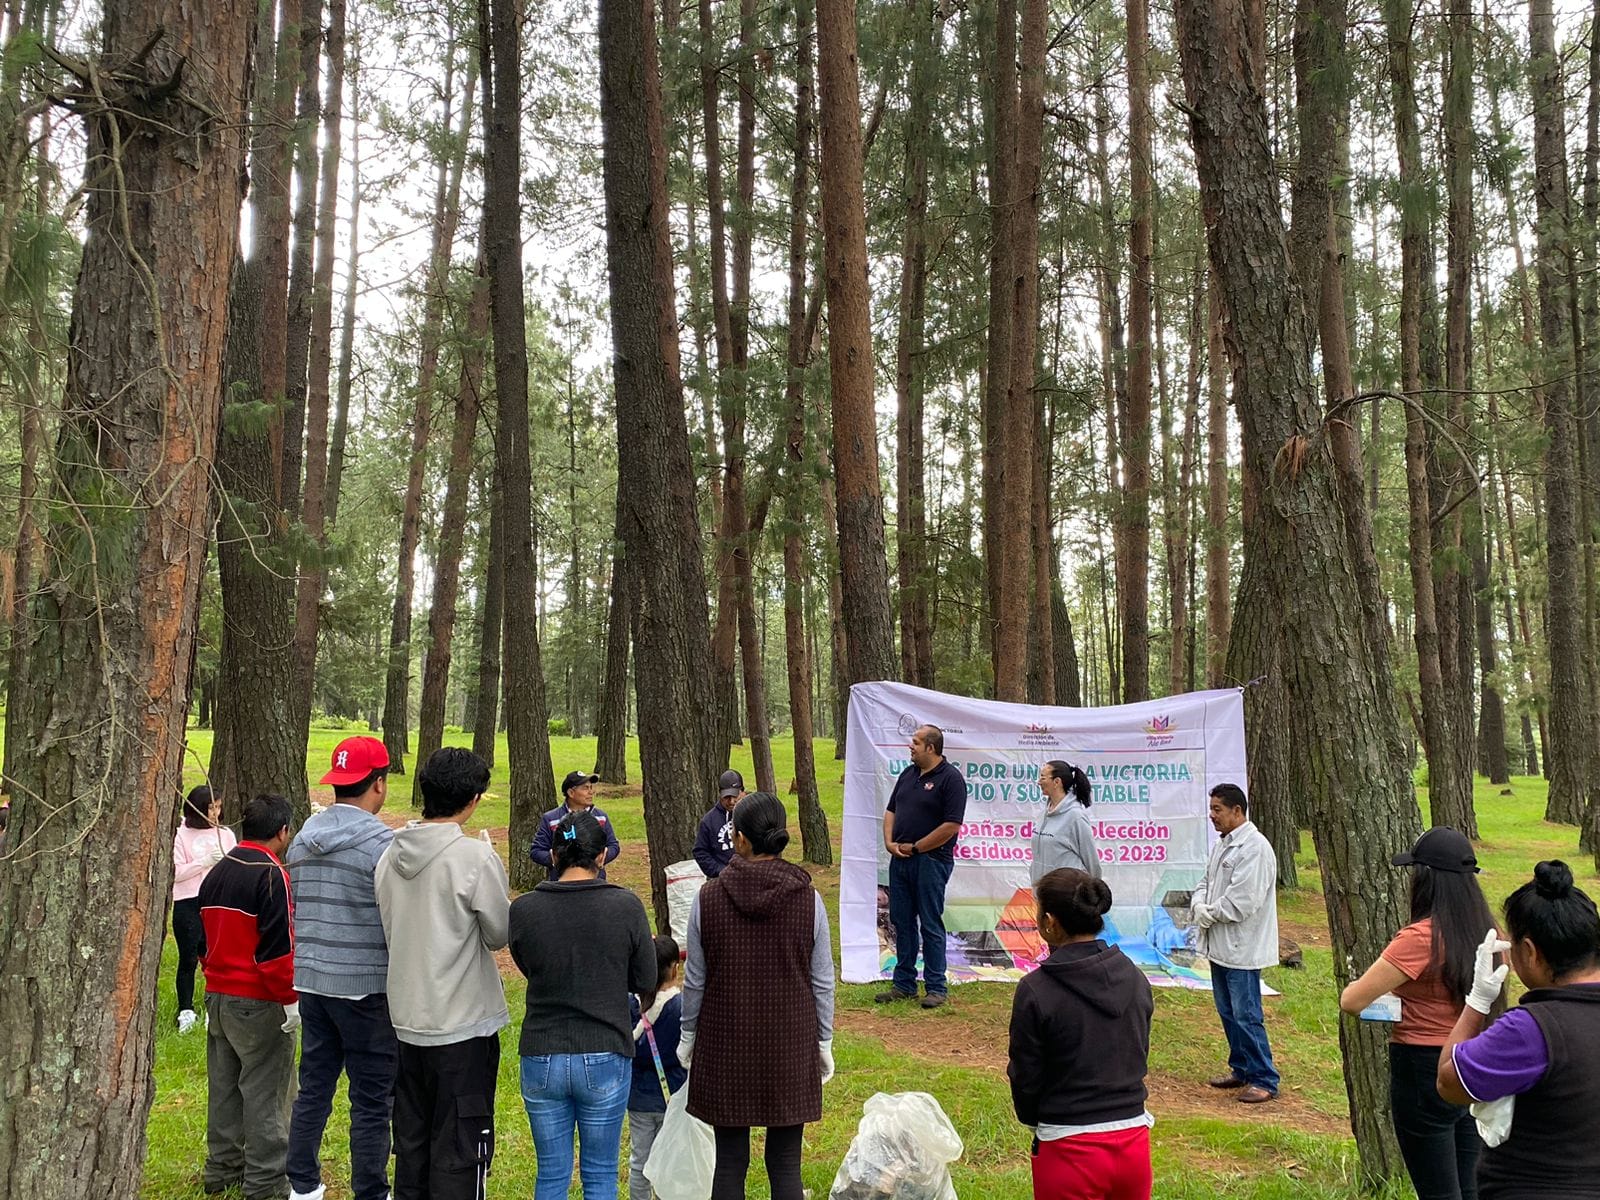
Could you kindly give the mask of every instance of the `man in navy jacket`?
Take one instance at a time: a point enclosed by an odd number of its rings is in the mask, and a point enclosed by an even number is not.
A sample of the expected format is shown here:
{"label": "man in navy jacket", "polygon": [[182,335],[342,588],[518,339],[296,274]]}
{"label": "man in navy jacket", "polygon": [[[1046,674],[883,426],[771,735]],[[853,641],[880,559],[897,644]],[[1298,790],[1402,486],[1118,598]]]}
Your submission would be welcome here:
{"label": "man in navy jacket", "polygon": [[693,857],[707,878],[716,878],[734,856],[732,812],[739,799],[745,794],[743,777],[738,771],[729,769],[721,774],[718,783],[718,803],[701,819],[693,849]]}
{"label": "man in navy jacket", "polygon": [[561,786],[564,797],[564,804],[544,814],[529,853],[534,862],[546,868],[549,878],[553,880],[555,875],[551,854],[554,832],[569,811],[590,811],[605,832],[607,847],[604,859],[600,864],[599,878],[605,880],[604,866],[614,860],[620,854],[620,845],[608,816],[593,803],[593,786],[600,776],[572,770],[563,780]]}

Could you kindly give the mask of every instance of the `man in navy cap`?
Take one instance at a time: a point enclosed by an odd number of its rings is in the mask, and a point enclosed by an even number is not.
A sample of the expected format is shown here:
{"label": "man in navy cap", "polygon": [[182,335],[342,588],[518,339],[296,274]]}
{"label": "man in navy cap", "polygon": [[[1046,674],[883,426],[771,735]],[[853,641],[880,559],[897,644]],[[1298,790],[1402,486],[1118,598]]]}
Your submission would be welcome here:
{"label": "man in navy cap", "polygon": [[699,826],[693,849],[693,856],[707,878],[716,878],[728,864],[734,854],[732,812],[739,799],[745,794],[743,777],[738,771],[732,769],[723,772],[718,781],[718,802],[704,816]]}
{"label": "man in navy cap", "polygon": [[614,860],[620,852],[620,845],[608,816],[593,803],[593,785],[599,781],[600,776],[572,770],[561,783],[565,803],[544,814],[534,841],[530,849],[530,856],[534,862],[546,868],[550,879],[556,878],[551,855],[554,833],[569,812],[588,811],[594,816],[605,832],[607,847],[603,862],[599,863],[601,880],[605,879],[604,866]]}

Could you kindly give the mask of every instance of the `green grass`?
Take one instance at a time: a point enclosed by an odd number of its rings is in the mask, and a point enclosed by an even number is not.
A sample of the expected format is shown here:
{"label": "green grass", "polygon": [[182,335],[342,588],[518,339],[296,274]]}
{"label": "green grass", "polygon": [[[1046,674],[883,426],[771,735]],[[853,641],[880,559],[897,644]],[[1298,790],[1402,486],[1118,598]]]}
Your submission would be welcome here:
{"label": "green grass", "polygon": [[[1306,969],[1268,971],[1267,980],[1283,994],[1268,1002],[1268,1023],[1284,1083],[1284,1102],[1237,1117],[1207,1096],[1202,1082],[1223,1064],[1222,1039],[1208,993],[1158,990],[1150,1067],[1159,1085],[1151,1100],[1157,1197],[1179,1200],[1226,1197],[1242,1200],[1348,1200],[1358,1195],[1338,1046],[1337,1012],[1316,857],[1308,835],[1297,858],[1302,886],[1279,896],[1285,927],[1303,943]],[[804,1183],[822,1200],[854,1134],[864,1101],[876,1091],[923,1090],[938,1096],[966,1145],[952,1173],[962,1200],[1026,1200],[1031,1194],[1026,1135],[1013,1119],[1003,1067],[1012,988],[1002,984],[959,988],[955,1003],[940,1011],[884,1014],[872,1004],[873,985],[840,985],[836,1079],[828,1085],[823,1121],[807,1128]],[[149,1125],[150,1148],[142,1194],[148,1200],[186,1200],[199,1195],[199,1169],[204,1156],[205,1084],[203,1036],[178,1037],[170,981],[176,955],[169,940],[162,976],[156,1060],[156,1098]],[[1543,857],[1564,857],[1591,893],[1600,886],[1587,859],[1576,854],[1576,830],[1544,824],[1544,781],[1517,778],[1508,797],[1481,781],[1477,791],[1483,887],[1495,909]],[[506,1198],[529,1196],[536,1166],[517,1081],[516,1034],[523,1002],[523,981],[515,976],[505,982],[515,1022],[505,1031],[497,1113],[497,1157],[489,1195]],[[636,742],[629,745],[629,788],[603,788],[601,799],[624,843],[644,841]],[[326,1137],[324,1163],[330,1200],[348,1200],[346,1109],[341,1095]],[[821,795],[837,842],[842,800],[842,765],[832,758],[832,743],[818,742]],[[505,749],[502,737],[490,791],[474,824],[499,829],[507,824]],[[594,765],[594,739],[556,738],[551,741],[556,775]],[[307,768],[315,779],[342,733],[313,729]],[[792,774],[792,743],[779,739],[773,745],[780,790],[785,792]],[[618,881],[645,887],[637,846],[619,862]],[[818,885],[837,920],[837,867],[816,871]],[[396,780],[391,808],[403,812],[409,804],[409,779]],[[747,749],[739,747],[733,761],[755,785]],[[751,1197],[769,1195],[758,1165],[751,1176]],[[200,760],[209,753],[209,733],[190,732]]]}

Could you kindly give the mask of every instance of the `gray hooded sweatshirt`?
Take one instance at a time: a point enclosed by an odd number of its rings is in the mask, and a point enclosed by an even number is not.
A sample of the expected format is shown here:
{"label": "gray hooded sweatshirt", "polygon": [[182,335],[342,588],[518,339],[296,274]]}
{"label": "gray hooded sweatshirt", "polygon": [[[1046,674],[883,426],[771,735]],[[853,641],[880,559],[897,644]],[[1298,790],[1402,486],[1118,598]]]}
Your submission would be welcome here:
{"label": "gray hooded sweatshirt", "polygon": [[337,803],[308,820],[289,847],[283,861],[291,879],[296,946],[294,982],[296,990],[351,1000],[386,991],[388,955],[375,895],[373,872],[393,837],[393,831],[377,817],[351,804]]}
{"label": "gray hooded sweatshirt", "polygon": [[418,1046],[444,1045],[495,1034],[510,1021],[494,953],[507,945],[510,883],[496,850],[479,838],[465,835],[458,824],[412,822],[398,832],[376,867],[376,892],[389,952],[388,999],[391,1016],[399,1041]]}
{"label": "gray hooded sweatshirt", "polygon": [[1073,868],[1084,871],[1096,878],[1101,878],[1102,872],[1092,832],[1092,824],[1088,809],[1068,794],[1052,812],[1048,808],[1039,818],[1032,841],[1031,883],[1036,888],[1044,875],[1057,868]]}

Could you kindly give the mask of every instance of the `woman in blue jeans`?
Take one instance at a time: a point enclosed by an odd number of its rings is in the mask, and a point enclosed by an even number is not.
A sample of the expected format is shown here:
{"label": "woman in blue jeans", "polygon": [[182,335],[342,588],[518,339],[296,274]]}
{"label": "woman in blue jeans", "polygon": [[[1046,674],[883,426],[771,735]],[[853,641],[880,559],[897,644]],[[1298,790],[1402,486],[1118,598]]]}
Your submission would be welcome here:
{"label": "woman in blue jeans", "polygon": [[510,913],[510,952],[529,983],[520,1043],[522,1092],[537,1155],[534,1200],[566,1200],[574,1164],[574,1131],[580,1147],[579,1171],[585,1200],[615,1200],[618,1193],[620,1135],[631,1087],[634,1050],[629,994],[654,990],[657,979],[656,951],[642,904],[631,891],[597,878],[606,850],[605,830],[587,810],[568,813],[555,832],[552,856],[556,876],[513,902]]}

